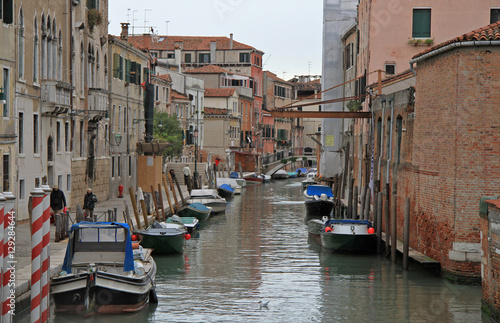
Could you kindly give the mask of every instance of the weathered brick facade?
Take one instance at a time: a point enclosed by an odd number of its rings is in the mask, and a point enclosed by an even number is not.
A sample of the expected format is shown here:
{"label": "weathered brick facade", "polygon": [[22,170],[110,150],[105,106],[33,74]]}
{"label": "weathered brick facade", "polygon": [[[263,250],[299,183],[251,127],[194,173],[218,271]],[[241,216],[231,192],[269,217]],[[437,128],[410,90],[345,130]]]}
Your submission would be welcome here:
{"label": "weathered brick facade", "polygon": [[[480,216],[482,251],[482,265],[481,269],[482,283],[482,307],[483,311],[496,321],[500,321],[500,286],[499,282],[500,268],[500,199],[481,202]],[[487,212],[482,212],[483,207]]]}

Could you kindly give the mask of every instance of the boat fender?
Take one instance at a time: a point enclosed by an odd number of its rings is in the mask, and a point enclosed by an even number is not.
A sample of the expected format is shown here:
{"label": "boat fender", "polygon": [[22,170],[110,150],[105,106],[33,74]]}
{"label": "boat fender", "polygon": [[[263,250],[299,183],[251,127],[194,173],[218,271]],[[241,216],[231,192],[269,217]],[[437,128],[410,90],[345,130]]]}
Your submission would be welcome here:
{"label": "boat fender", "polygon": [[135,249],[139,249],[140,243],[138,242],[134,243],[132,243],[132,248]]}
{"label": "boat fender", "polygon": [[187,232],[184,236],[185,240],[190,240],[191,239],[191,235],[188,233]]}
{"label": "boat fender", "polygon": [[151,288],[149,292],[149,302],[153,304],[158,304],[158,298],[156,292],[154,288]]}
{"label": "boat fender", "polygon": [[331,232],[332,230],[332,228],[328,226],[329,227],[325,227],[325,232]]}
{"label": "boat fender", "polygon": [[368,228],[368,233],[370,234],[374,234],[375,233],[375,229],[373,227],[369,227],[371,228]]}

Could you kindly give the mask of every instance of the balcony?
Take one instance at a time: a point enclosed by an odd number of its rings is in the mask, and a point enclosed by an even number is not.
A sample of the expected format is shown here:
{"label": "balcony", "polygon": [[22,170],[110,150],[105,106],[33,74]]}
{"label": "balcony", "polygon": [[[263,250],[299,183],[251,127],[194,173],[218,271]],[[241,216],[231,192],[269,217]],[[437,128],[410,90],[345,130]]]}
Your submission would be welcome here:
{"label": "balcony", "polygon": [[55,116],[61,114],[67,113],[71,107],[71,103],[70,99],[73,88],[70,83],[54,80],[41,80],[41,93],[42,111],[42,115],[49,116]]}
{"label": "balcony", "polygon": [[98,111],[107,111],[109,103],[109,91],[106,90],[101,88],[89,88],[88,91],[88,108],[89,110]]}

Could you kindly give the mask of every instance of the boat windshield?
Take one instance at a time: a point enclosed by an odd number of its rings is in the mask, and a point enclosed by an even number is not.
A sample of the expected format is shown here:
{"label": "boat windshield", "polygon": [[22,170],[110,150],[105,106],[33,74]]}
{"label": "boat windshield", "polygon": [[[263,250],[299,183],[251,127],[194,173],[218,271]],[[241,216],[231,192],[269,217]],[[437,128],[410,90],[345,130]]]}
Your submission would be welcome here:
{"label": "boat windshield", "polygon": [[81,228],[79,231],[79,242],[125,242],[125,229],[121,228]]}

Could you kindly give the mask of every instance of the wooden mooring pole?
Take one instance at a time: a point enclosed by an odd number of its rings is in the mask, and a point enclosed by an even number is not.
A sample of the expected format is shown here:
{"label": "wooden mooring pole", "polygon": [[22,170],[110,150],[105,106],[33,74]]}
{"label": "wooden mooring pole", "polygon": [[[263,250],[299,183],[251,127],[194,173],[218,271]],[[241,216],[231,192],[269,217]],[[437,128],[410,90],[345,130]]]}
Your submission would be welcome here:
{"label": "wooden mooring pole", "polygon": [[353,204],[353,194],[354,182],[354,178],[351,178],[349,186],[348,200],[347,217],[349,218],[353,218],[352,214]]}
{"label": "wooden mooring pole", "polygon": [[408,270],[409,245],[410,219],[410,198],[406,198],[405,200],[404,213],[404,227],[403,232],[404,236],[403,249],[403,269]]}
{"label": "wooden mooring pole", "polygon": [[385,229],[386,237],[385,241],[386,249],[386,256],[388,256],[390,252],[390,221],[389,202],[389,198],[390,197],[386,196],[384,207],[385,223]]}
{"label": "wooden mooring pole", "polygon": [[132,187],[129,187],[129,194],[131,201],[133,209],[134,215],[136,221],[136,225],[138,229],[142,229],[142,227],[139,216],[135,194]]}
{"label": "wooden mooring pole", "polygon": [[353,197],[352,215],[351,216],[352,219],[357,219],[358,211],[358,186],[354,186]]}

